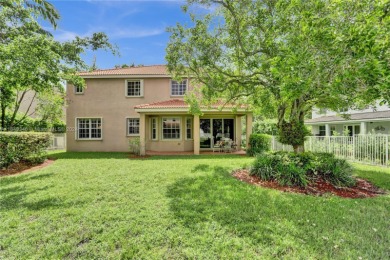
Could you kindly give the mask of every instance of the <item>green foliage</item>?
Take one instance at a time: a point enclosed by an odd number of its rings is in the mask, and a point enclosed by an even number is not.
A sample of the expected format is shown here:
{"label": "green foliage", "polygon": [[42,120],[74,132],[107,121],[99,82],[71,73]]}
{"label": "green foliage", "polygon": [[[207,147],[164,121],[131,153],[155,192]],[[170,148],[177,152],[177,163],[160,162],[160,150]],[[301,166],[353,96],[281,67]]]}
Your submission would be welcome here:
{"label": "green foliage", "polygon": [[22,132],[18,133],[10,132],[0,132],[0,168],[6,167],[13,163],[16,163],[21,161],[25,161],[33,163],[39,163],[43,162],[46,158],[46,149],[50,146],[52,135],[49,133],[38,133]]}
{"label": "green foliage", "polygon": [[141,145],[140,138],[138,137],[131,137],[133,138],[129,138],[129,150],[132,154],[140,156],[141,149]]}
{"label": "green foliage", "polygon": [[293,146],[294,148],[303,144],[304,144],[305,139],[306,135],[307,137],[310,133],[302,121],[294,121],[286,122],[284,120],[278,130],[278,138],[281,143],[285,144],[289,144]]}
{"label": "green foliage", "polygon": [[[293,145],[297,151],[302,147],[306,132],[303,126],[305,116],[315,106],[330,108],[335,111],[343,107],[363,106],[379,99],[390,101],[390,69],[389,65],[390,49],[390,18],[386,1],[370,0],[339,0],[287,1],[283,0],[267,1],[242,0],[236,1],[190,0],[183,10],[190,13],[193,26],[179,25],[169,29],[171,35],[166,57],[169,69],[176,77],[191,77],[194,83],[199,83],[203,99],[198,102],[220,98],[251,104],[255,111],[267,115],[276,115],[282,143]],[[191,11],[191,7],[198,4],[215,8],[215,12],[201,15]]]}
{"label": "green foliage", "polygon": [[[38,102],[37,113],[45,120],[50,119],[54,120],[59,118],[61,114],[61,108],[64,102],[62,82],[66,81],[71,84],[85,86],[84,80],[76,72],[83,70],[88,70],[88,66],[82,59],[81,55],[88,50],[106,49],[117,55],[116,47],[109,43],[107,35],[103,33],[94,33],[88,37],[77,37],[73,40],[64,42],[56,41],[52,35],[43,29],[38,20],[42,18],[49,20],[54,25],[59,16],[53,6],[46,1],[41,0],[27,1],[13,1],[5,0],[0,5],[0,109],[1,128],[9,128],[14,126],[16,116],[23,101],[23,96],[29,91],[35,93]],[[5,117],[6,113],[12,113],[10,123],[6,126]],[[27,112],[22,120],[28,116]]]}
{"label": "green foliage", "polygon": [[321,178],[337,186],[345,186],[349,187],[355,185],[356,181],[352,176],[353,170],[352,166],[346,160],[334,158],[334,155],[325,153],[302,153],[298,154],[287,152],[275,152],[273,153],[263,154],[257,157],[251,168],[251,174],[259,177],[264,180],[275,180],[281,185],[306,187],[309,182],[314,180],[317,178]]}
{"label": "green foliage", "polygon": [[253,133],[261,134],[276,135],[278,130],[276,120],[272,119],[255,118],[253,123],[253,127],[252,129]]}
{"label": "green foliage", "polygon": [[252,156],[263,153],[267,151],[270,151],[271,147],[271,136],[264,134],[251,134],[249,140],[249,146],[246,151],[248,155]]}

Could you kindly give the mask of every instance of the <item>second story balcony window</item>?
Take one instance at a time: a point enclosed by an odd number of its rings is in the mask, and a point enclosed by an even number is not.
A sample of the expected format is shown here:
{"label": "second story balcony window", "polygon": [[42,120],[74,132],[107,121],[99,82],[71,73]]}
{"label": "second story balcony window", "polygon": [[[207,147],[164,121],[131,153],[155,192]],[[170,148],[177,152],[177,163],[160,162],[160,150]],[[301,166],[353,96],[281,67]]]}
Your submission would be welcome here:
{"label": "second story balcony window", "polygon": [[141,80],[126,80],[126,96],[129,97],[142,97],[143,95],[143,81]]}
{"label": "second story balcony window", "polygon": [[172,80],[171,83],[171,96],[181,96],[185,95],[185,94],[187,90],[187,80],[184,80],[180,82]]}

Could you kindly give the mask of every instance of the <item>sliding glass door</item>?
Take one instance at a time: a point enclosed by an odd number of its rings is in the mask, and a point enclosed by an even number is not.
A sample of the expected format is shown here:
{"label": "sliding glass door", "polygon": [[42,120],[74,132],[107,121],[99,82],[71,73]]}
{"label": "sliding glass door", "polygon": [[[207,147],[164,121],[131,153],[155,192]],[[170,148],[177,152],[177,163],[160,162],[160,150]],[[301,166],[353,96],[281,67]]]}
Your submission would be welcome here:
{"label": "sliding glass door", "polygon": [[207,149],[212,148],[214,144],[222,139],[227,138],[234,140],[234,119],[214,118],[209,119],[200,119],[200,149]]}

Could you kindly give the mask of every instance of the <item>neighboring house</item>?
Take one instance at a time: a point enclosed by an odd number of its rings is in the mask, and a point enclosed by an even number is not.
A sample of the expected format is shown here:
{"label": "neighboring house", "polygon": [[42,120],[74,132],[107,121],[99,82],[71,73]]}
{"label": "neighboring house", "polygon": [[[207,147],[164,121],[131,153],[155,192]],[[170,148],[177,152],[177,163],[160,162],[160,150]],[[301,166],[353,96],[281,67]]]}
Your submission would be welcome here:
{"label": "neighboring house", "polygon": [[[244,108],[233,109],[232,106],[226,105],[223,109],[219,109],[221,104],[202,108],[203,115],[199,116],[190,114],[189,107],[183,100],[185,93],[192,90],[188,80],[180,82],[172,80],[165,65],[122,68],[79,73],[87,81],[85,90],[69,85],[67,87],[67,97],[68,101],[67,114],[67,151],[129,151],[129,138],[140,137],[142,155],[149,151],[166,152],[186,152],[190,151],[197,155],[202,150],[210,150],[218,139],[225,138],[233,139],[237,144],[241,144],[241,118],[246,115],[247,129],[251,129],[252,121],[252,114]],[[251,135],[251,131],[246,132],[247,136]]]}
{"label": "neighboring house", "polygon": [[[346,109],[337,113],[336,112],[318,109],[314,109],[312,113],[312,119],[306,120],[305,124],[312,127],[312,135],[317,136],[328,136],[336,134],[343,135],[347,134],[350,136],[369,133],[384,134],[390,134],[390,108],[386,105],[379,105],[361,110],[348,110]],[[344,118],[341,114],[348,115]]]}

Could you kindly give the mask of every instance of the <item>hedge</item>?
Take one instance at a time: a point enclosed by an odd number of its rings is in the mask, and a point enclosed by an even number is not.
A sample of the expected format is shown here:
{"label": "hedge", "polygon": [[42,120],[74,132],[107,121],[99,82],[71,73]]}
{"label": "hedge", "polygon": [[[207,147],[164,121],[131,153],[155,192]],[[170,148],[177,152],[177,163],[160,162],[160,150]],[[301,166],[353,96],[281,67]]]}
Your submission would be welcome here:
{"label": "hedge", "polygon": [[271,150],[271,138],[273,138],[269,135],[263,134],[251,134],[249,138],[249,146],[247,149],[247,154],[250,156],[254,156],[261,153],[266,152]]}
{"label": "hedge", "polygon": [[256,175],[261,179],[267,181],[273,180],[278,182],[281,185],[305,187],[310,182],[319,177],[326,181],[331,183],[336,186],[349,187],[355,185],[356,181],[353,177],[353,167],[345,160],[335,158],[334,154],[324,153],[314,153],[308,152],[297,154],[290,152],[274,152],[272,153],[265,153],[257,157],[252,166],[250,172],[251,175]]}
{"label": "hedge", "polygon": [[10,164],[15,163],[22,161],[34,163],[39,163],[43,162],[46,158],[46,150],[50,145],[52,137],[51,133],[22,132],[0,132],[0,168],[4,168],[9,166]]}

